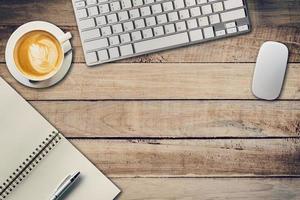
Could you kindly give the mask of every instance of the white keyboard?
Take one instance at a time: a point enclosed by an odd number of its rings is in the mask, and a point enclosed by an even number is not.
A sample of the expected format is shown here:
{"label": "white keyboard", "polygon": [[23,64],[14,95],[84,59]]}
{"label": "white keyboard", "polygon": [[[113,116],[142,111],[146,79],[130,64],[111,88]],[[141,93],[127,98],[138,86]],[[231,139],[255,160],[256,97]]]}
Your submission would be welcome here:
{"label": "white keyboard", "polygon": [[73,4],[78,25],[86,62],[89,66],[159,51],[181,46],[203,42],[240,34],[245,33],[250,31],[250,23],[246,4],[245,0],[73,0]]}

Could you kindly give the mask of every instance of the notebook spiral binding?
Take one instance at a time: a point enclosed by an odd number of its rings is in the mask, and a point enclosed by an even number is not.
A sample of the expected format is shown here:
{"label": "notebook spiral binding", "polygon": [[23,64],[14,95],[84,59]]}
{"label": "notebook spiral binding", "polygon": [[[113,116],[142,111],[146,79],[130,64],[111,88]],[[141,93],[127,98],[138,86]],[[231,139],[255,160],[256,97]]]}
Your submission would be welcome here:
{"label": "notebook spiral binding", "polygon": [[0,200],[4,200],[27,176],[50,151],[51,151],[62,138],[62,137],[59,132],[52,131],[51,135],[50,133],[41,144],[35,148],[33,152],[20,164],[18,168],[16,168],[14,172],[0,185]]}

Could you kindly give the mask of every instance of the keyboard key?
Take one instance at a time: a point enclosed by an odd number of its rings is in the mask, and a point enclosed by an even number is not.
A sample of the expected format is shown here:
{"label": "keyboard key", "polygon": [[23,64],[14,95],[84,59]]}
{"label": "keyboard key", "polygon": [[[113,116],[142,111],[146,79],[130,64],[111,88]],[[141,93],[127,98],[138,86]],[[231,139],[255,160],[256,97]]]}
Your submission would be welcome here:
{"label": "keyboard key", "polygon": [[123,11],[119,13],[118,12],[118,17],[120,21],[124,21],[129,19],[129,16],[127,11]]}
{"label": "keyboard key", "polygon": [[98,38],[96,37],[100,37],[100,33],[99,29],[95,29],[91,30],[85,31],[82,32],[82,36],[84,40]]}
{"label": "keyboard key", "polygon": [[146,16],[151,15],[151,11],[149,6],[145,7],[140,8],[141,16]]}
{"label": "keyboard key", "polygon": [[92,40],[94,41],[85,42],[85,50],[88,51],[92,50],[97,49],[103,48],[108,46],[108,43],[107,38],[102,38],[104,39]]}
{"label": "keyboard key", "polygon": [[216,36],[222,36],[226,34],[225,30],[218,30],[220,31],[216,31]]}
{"label": "keyboard key", "polygon": [[243,4],[243,0],[226,0],[228,1],[224,1],[224,6],[226,10],[232,9],[235,8],[241,7],[245,6]]}
{"label": "keyboard key", "polygon": [[98,15],[99,14],[98,9],[95,5],[94,7],[92,7],[88,8],[89,17],[90,16]]}
{"label": "keyboard key", "polygon": [[163,15],[159,15],[155,18],[157,19],[157,23],[160,24],[167,23],[167,18],[166,14],[161,14]]}
{"label": "keyboard key", "polygon": [[195,0],[185,0],[186,6],[189,6],[187,7],[191,6],[196,5],[196,4]]}
{"label": "keyboard key", "polygon": [[81,9],[77,11],[77,17],[80,19],[88,16],[87,13],[86,9]]}
{"label": "keyboard key", "polygon": [[205,39],[206,38],[213,38],[214,36],[214,32],[212,27],[208,27],[203,29]]}
{"label": "keyboard key", "polygon": [[186,8],[185,10],[180,10],[179,13],[180,19],[186,19],[190,17],[189,12]]}
{"label": "keyboard key", "polygon": [[100,39],[93,41],[95,45],[99,48],[104,48],[109,46],[108,39],[107,38],[103,38],[101,39]]}
{"label": "keyboard key", "polygon": [[87,5],[92,5],[97,4],[97,0],[88,0],[86,1]]}
{"label": "keyboard key", "polygon": [[134,27],[133,22],[129,21],[130,22],[125,22],[123,25],[125,31],[130,31],[134,29]]}
{"label": "keyboard key", "polygon": [[130,10],[129,13],[130,18],[133,19],[140,17],[140,14],[138,9],[132,9],[134,10]]}
{"label": "keyboard key", "polygon": [[215,24],[220,23],[220,18],[218,14],[214,14],[216,15],[211,15],[209,16],[210,22],[211,24]]}
{"label": "keyboard key", "polygon": [[239,26],[238,29],[240,31],[245,31],[249,30],[249,26],[247,25],[242,25],[244,26]]}
{"label": "keyboard key", "polygon": [[133,41],[141,40],[142,38],[141,31],[136,31],[131,33],[131,37]]}
{"label": "keyboard key", "polygon": [[225,24],[226,29],[227,28],[231,28],[236,27],[236,23],[235,22],[232,22]]}
{"label": "keyboard key", "polygon": [[205,0],[196,0],[198,5],[207,3],[209,1]]}
{"label": "keyboard key", "polygon": [[121,0],[121,4],[123,9],[127,9],[132,7],[131,1],[129,0]]}
{"label": "keyboard key", "polygon": [[231,28],[227,29],[227,33],[229,34],[236,33],[237,32],[237,28],[235,27],[233,28]]}
{"label": "keyboard key", "polygon": [[202,6],[201,8],[203,15],[211,14],[212,13],[212,9],[210,4],[208,5]]}
{"label": "keyboard key", "polygon": [[155,36],[159,36],[164,35],[164,30],[162,26],[157,26],[159,27],[156,27],[152,30],[154,30],[154,34]]}
{"label": "keyboard key", "polygon": [[221,16],[222,22],[232,21],[237,19],[244,18],[246,17],[245,10],[243,9],[238,9],[240,10],[235,10],[223,13],[221,13]]}
{"label": "keyboard key", "polygon": [[101,30],[102,36],[108,36],[112,34],[112,31],[110,26],[105,26],[107,27],[102,27]]}
{"label": "keyboard key", "polygon": [[175,9],[185,8],[183,7],[185,7],[184,2],[183,0],[174,0]]}
{"label": "keyboard key", "polygon": [[115,2],[110,3],[111,12],[112,11],[117,11],[121,9],[120,2],[117,1]]}
{"label": "keyboard key", "polygon": [[86,62],[90,64],[93,63],[97,62],[98,60],[96,52],[90,52],[92,53],[87,53],[86,56]]}
{"label": "keyboard key", "polygon": [[93,18],[89,18],[91,19],[88,19],[80,21],[79,26],[81,29],[85,29],[95,27],[96,23],[95,25],[95,22]]}
{"label": "keyboard key", "polygon": [[177,22],[176,25],[176,30],[179,31],[183,31],[187,29],[186,24],[183,20],[182,22]]}
{"label": "keyboard key", "polygon": [[193,29],[197,27],[198,27],[197,20],[195,19],[191,19],[187,21],[188,29]]}
{"label": "keyboard key", "polygon": [[198,18],[198,22],[200,27],[208,26],[209,24],[208,17],[200,17],[202,18]]}
{"label": "keyboard key", "polygon": [[155,17],[148,17],[150,18],[146,18],[146,25],[148,26],[152,26],[156,25],[156,22]]}
{"label": "keyboard key", "polygon": [[132,0],[133,4],[133,6],[139,6],[143,5],[143,0]]}
{"label": "keyboard key", "polygon": [[133,54],[133,49],[131,44],[126,45],[122,46],[121,45],[120,50],[121,56],[127,56]]}
{"label": "keyboard key", "polygon": [[136,53],[148,52],[149,51],[160,49],[177,45],[184,44],[189,42],[188,34],[185,32],[183,33],[181,33],[164,37],[157,38],[140,42],[135,43],[134,46]]}
{"label": "keyboard key", "polygon": [[77,8],[85,7],[85,2],[83,1],[79,1],[81,2],[76,2],[75,5],[76,9]]}
{"label": "keyboard key", "polygon": [[174,9],[172,2],[166,2],[164,3],[163,4],[163,8],[164,12],[171,11]]}
{"label": "keyboard key", "polygon": [[109,9],[109,5],[107,4],[103,4],[98,6],[100,14],[108,13],[110,10]]}
{"label": "keyboard key", "polygon": [[139,19],[134,21],[135,27],[137,29],[145,27],[145,24],[144,19]]}
{"label": "keyboard key", "polygon": [[203,40],[203,35],[201,29],[196,30],[190,31],[190,32],[189,35],[190,33],[190,38],[192,42],[196,41]]}
{"label": "keyboard key", "polygon": [[168,24],[164,26],[164,27],[166,34],[170,34],[175,32],[175,28],[174,24]]}
{"label": "keyboard key", "polygon": [[120,56],[118,47],[113,48],[109,49],[109,55],[111,59],[116,58],[118,58]]}
{"label": "keyboard key", "polygon": [[190,9],[191,15],[193,17],[200,16],[201,14],[200,7],[195,7]]}
{"label": "keyboard key", "polygon": [[161,4],[154,4],[156,5],[152,5],[151,7],[153,14],[161,13],[162,11],[162,9]]}
{"label": "keyboard key", "polygon": [[213,6],[213,11],[216,12],[220,12],[224,10],[223,7],[223,6],[222,2],[217,2],[219,3],[214,3]]}
{"label": "keyboard key", "polygon": [[106,17],[105,16],[101,16],[96,18],[97,25],[103,26],[103,25],[107,24]]}
{"label": "keyboard key", "polygon": [[126,43],[131,41],[130,37],[131,36],[127,33],[120,35],[121,43]]}
{"label": "keyboard key", "polygon": [[100,50],[102,51],[98,51],[97,53],[100,61],[104,61],[109,59],[109,57],[107,51],[108,50]]}
{"label": "keyboard key", "polygon": [[172,13],[168,13],[168,17],[170,22],[173,22],[178,20],[179,19],[178,16],[177,12],[170,12]]}
{"label": "keyboard key", "polygon": [[154,3],[154,0],[144,0],[145,4],[149,4]]}
{"label": "keyboard key", "polygon": [[115,13],[113,14],[107,15],[107,19],[108,23],[114,23],[118,21],[117,16]]}
{"label": "keyboard key", "polygon": [[109,38],[109,40],[110,46],[117,45],[120,43],[119,38],[118,36],[113,36]]}
{"label": "keyboard key", "polygon": [[116,24],[112,26],[112,30],[114,34],[120,33],[123,32],[123,29],[121,24]]}
{"label": "keyboard key", "polygon": [[142,31],[143,37],[145,39],[153,37],[153,34],[152,29],[146,29]]}

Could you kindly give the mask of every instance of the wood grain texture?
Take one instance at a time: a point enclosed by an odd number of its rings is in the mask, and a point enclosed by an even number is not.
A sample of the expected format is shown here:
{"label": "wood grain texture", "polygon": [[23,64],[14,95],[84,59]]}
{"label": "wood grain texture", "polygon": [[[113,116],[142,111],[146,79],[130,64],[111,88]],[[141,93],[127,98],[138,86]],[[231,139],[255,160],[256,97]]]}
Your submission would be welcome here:
{"label": "wood grain texture", "polygon": [[[20,23],[24,23],[30,20],[47,20],[51,19],[55,23],[59,25],[71,26],[75,26],[76,24],[72,6],[72,2],[68,0],[54,0],[50,1],[46,0],[38,0],[40,1],[32,0],[0,0],[2,12],[1,11],[0,16],[1,20],[0,25],[19,25]],[[300,6],[298,0],[287,0],[283,1],[279,0],[269,0],[261,1],[251,0],[247,0],[248,5],[250,12],[252,22],[257,25],[259,24],[266,25],[281,25],[300,26],[300,18],[298,10]]]}
{"label": "wood grain texture", "polygon": [[214,199],[227,199],[236,200],[240,199],[249,200],[263,200],[267,199],[276,200],[297,200],[300,196],[300,179],[259,179],[261,178],[253,179],[244,178],[240,179],[232,179],[228,178],[222,179],[192,178],[173,178],[169,179],[161,178],[114,178],[113,181],[124,190],[121,194],[118,199],[135,200],[139,199],[156,200],[160,199],[171,200],[177,199],[178,200],[186,200],[205,199],[209,200]]}
{"label": "wood grain texture", "polygon": [[[218,41],[167,51],[125,60],[120,62],[143,62],[147,63],[151,62],[166,63],[175,62],[177,63],[186,62],[190,63],[195,62],[255,62],[258,50],[261,44],[265,41],[270,40],[281,41],[288,45],[290,52],[290,62],[300,62],[300,37],[299,30],[300,16],[299,12],[300,6],[298,0],[287,0],[283,1],[277,0],[258,1],[252,0],[248,0],[253,28],[252,33],[246,35]],[[0,62],[4,62],[4,47],[11,33],[20,25],[26,22],[34,20],[42,20],[49,21],[58,25],[64,30],[72,32],[74,38],[72,42],[75,54],[74,59],[75,62],[84,62],[81,45],[71,4],[71,0],[55,0],[49,1],[43,0],[39,1],[31,0],[13,0],[0,3]]]}
{"label": "wood grain texture", "polygon": [[79,149],[83,153],[100,169],[102,169],[109,177],[120,176],[139,176],[143,177],[160,176],[190,176],[195,177],[199,176],[238,175],[296,175],[300,173],[300,139],[249,139],[244,140],[240,139],[216,140],[142,140],[136,139],[132,140],[71,140]]}
{"label": "wood grain texture", "polygon": [[[11,76],[4,65],[0,65],[0,75],[6,80],[24,96],[28,100],[84,100],[115,99],[255,99],[251,92],[251,86],[254,64],[162,64],[108,64],[98,68],[88,68],[82,64],[75,64],[72,68],[69,75],[59,84],[51,88],[39,90],[30,89],[17,83]],[[300,64],[290,64],[286,77],[286,80],[281,99],[300,99],[300,81],[299,77],[300,71]]]}
{"label": "wood grain texture", "polygon": [[[183,48],[142,56],[92,68],[86,67],[70,0],[0,0],[0,64],[0,76],[4,78],[31,103],[102,171],[114,180],[123,192],[118,199],[136,200],[141,199],[153,200],[162,199],[275,199],[299,199],[300,178],[295,178],[300,176],[300,78],[300,0],[248,0],[253,29],[250,34]],[[6,70],[4,54],[6,43],[11,33],[20,25],[33,20],[46,20],[73,34],[74,64],[68,76],[59,84],[49,89],[35,90],[20,86]],[[254,65],[260,45],[267,40],[281,41],[289,47],[290,53],[289,66],[281,101],[273,102],[255,101],[250,89]],[[286,178],[256,178],[282,175]]]}
{"label": "wood grain texture", "polygon": [[300,101],[293,102],[281,101],[272,103],[259,101],[155,101],[94,101],[90,102],[86,101],[37,101],[31,103],[53,124],[68,137],[143,137],[179,137],[183,138],[196,137],[206,137],[210,138],[221,137],[295,137],[300,136]]}

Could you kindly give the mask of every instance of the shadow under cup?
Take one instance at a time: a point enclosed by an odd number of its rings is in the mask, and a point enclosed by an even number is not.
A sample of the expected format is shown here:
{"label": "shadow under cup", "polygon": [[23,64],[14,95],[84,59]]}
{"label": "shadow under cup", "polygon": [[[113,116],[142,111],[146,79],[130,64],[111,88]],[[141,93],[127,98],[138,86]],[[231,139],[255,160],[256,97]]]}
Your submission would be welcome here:
{"label": "shadow under cup", "polygon": [[64,57],[64,52],[61,44],[55,36],[48,32],[40,30],[35,30],[29,32],[25,34],[18,40],[14,49],[13,56],[17,69],[23,76],[30,80],[35,81],[42,81],[50,78],[56,74],[59,70],[62,64]]}

